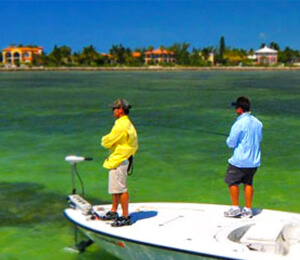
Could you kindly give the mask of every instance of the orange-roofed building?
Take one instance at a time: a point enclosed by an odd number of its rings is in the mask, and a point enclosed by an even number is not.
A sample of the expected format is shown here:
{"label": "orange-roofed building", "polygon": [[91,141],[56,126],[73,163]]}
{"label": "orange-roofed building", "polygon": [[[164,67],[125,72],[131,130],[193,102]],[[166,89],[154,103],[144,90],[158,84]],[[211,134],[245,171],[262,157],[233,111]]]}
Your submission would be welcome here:
{"label": "orange-roofed building", "polygon": [[3,64],[10,65],[14,65],[22,63],[31,64],[35,58],[43,53],[43,47],[19,47],[11,46],[4,49],[3,50]]}
{"label": "orange-roofed building", "polygon": [[157,50],[148,51],[144,53],[145,55],[145,64],[151,64],[168,63],[174,63],[175,61],[175,56],[174,52],[163,49],[155,49]]}
{"label": "orange-roofed building", "polygon": [[132,54],[133,58],[138,58],[143,54],[140,52],[133,52]]}
{"label": "orange-roofed building", "polygon": [[[133,58],[139,58],[142,54],[139,52],[133,52],[132,55]],[[100,53],[100,55],[110,58],[113,58],[113,55],[112,54]]]}
{"label": "orange-roofed building", "polygon": [[110,59],[114,58],[113,57],[113,55],[104,53],[101,53],[99,54]]}

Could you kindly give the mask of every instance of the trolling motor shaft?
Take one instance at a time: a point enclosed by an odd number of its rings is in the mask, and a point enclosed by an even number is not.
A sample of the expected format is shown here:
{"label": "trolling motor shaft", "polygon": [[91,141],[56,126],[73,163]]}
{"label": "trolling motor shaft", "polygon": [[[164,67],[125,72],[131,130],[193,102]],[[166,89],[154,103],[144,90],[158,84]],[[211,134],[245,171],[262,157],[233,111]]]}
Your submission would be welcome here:
{"label": "trolling motor shaft", "polygon": [[81,162],[86,161],[90,161],[94,159],[90,157],[85,157],[74,155],[70,155],[65,157],[65,161],[67,161],[71,166],[72,185],[72,194],[76,194],[75,181],[75,173],[77,173],[76,165]]}
{"label": "trolling motor shaft", "polygon": [[[94,159],[89,157],[83,157],[74,155],[70,155],[65,157],[65,161],[66,161],[71,165],[72,187],[72,195],[69,195],[67,199],[68,201],[69,207],[81,211],[83,215],[87,215],[91,214],[93,218],[92,205],[82,197],[77,194],[76,195],[75,180],[75,174],[76,174],[82,186],[82,193],[84,197],[84,190],[82,181],[76,167],[77,164],[84,161],[90,161]],[[93,240],[88,237],[86,237],[82,240],[80,242],[78,241],[79,237],[79,230],[77,226],[75,226],[74,233],[75,246],[73,247],[67,248],[67,250],[70,250],[78,252],[84,252],[87,247],[93,243]]]}

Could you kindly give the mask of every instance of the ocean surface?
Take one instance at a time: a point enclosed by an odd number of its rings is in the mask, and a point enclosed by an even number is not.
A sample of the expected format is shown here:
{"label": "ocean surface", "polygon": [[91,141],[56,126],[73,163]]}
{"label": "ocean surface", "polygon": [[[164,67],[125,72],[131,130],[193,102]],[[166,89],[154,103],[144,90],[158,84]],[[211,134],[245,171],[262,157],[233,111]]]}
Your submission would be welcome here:
{"label": "ocean surface", "polygon": [[134,202],[161,201],[230,204],[228,191],[223,179],[231,152],[225,145],[226,136],[236,117],[235,112],[230,105],[239,95],[249,96],[252,104],[252,113],[264,123],[264,137],[262,145],[262,164],[254,180],[254,207],[299,212],[300,176],[300,71],[224,72],[220,71],[162,72],[0,72],[0,170],[0,259],[45,260],[116,259],[94,245],[81,254],[71,253],[65,248],[74,245],[74,228],[63,215],[63,210],[67,205],[66,197],[71,193],[71,168],[64,160],[65,156],[71,154],[93,157],[93,161],[78,165],[78,170],[85,186],[76,183],[78,193],[85,192],[85,197],[94,204],[110,204],[110,197],[107,193],[107,171],[101,166],[107,153],[100,145],[101,136],[109,132],[114,122],[111,110],[108,105],[118,98],[126,98],[133,106],[130,115],[138,130],[140,146],[133,175],[129,177],[130,200]]}

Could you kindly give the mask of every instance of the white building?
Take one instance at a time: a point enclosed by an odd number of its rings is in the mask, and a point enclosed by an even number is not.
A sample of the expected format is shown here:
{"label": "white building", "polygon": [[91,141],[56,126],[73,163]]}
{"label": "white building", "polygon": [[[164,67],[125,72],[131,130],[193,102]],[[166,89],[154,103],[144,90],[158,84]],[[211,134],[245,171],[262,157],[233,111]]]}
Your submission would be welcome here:
{"label": "white building", "polygon": [[272,65],[277,63],[278,62],[277,51],[266,46],[256,51],[255,50],[255,54],[257,58],[257,64],[263,64]]}

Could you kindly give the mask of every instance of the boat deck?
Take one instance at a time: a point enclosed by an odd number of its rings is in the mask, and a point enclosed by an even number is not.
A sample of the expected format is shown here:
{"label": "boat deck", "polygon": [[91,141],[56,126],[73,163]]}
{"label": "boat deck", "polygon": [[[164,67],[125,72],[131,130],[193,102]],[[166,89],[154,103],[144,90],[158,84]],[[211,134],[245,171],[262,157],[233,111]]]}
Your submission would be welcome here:
{"label": "boat deck", "polygon": [[[96,236],[104,241],[106,248],[114,244],[122,248],[133,244],[183,253],[194,257],[201,256],[225,259],[300,259],[300,214],[268,210],[254,210],[254,217],[250,219],[236,218],[224,218],[224,211],[228,210],[229,206],[221,205],[180,203],[131,203],[130,208],[130,213],[133,221],[133,225],[121,227],[111,227],[111,221],[92,220],[90,216],[84,215],[79,209],[66,209],[65,214],[69,220],[84,229],[93,240],[97,240]],[[110,209],[110,205],[92,206],[97,215],[103,215]],[[288,235],[289,243],[280,240],[286,240]]]}

